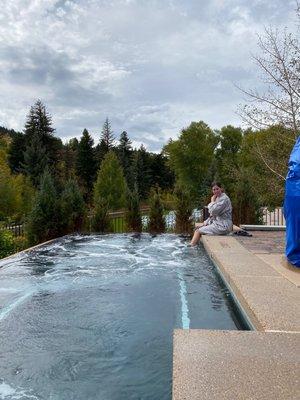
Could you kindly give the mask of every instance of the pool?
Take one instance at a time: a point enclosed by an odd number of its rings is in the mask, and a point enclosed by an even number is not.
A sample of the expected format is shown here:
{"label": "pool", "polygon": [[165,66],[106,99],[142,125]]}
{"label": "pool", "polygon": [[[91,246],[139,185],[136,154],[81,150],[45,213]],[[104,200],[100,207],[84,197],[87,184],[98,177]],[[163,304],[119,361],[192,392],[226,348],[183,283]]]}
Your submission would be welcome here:
{"label": "pool", "polygon": [[153,237],[144,233],[139,239],[125,234],[119,235],[68,236],[25,254],[21,254],[0,262],[0,387],[0,399],[103,400],[122,400],[130,399],[156,400],[171,399],[172,355],[172,333],[175,328],[240,329],[227,288],[222,284],[202,246],[190,248],[180,236],[169,234]]}

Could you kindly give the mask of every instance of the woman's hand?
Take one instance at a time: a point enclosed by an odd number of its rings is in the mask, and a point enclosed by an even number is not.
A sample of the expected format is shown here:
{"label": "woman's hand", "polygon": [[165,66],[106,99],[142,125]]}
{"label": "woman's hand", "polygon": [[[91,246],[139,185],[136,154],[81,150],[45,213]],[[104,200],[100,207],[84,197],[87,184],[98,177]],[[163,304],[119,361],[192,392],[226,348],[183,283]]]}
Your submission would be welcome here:
{"label": "woman's hand", "polygon": [[214,195],[211,197],[211,202],[215,202],[216,201],[216,197],[218,196]]}

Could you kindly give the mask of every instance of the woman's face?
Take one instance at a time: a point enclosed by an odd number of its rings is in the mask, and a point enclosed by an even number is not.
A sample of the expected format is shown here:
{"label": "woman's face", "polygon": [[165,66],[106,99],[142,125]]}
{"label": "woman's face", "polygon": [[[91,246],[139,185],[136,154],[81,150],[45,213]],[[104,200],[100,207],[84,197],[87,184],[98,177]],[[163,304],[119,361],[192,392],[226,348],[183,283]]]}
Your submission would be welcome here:
{"label": "woman's face", "polygon": [[218,197],[222,194],[222,189],[218,186],[216,185],[212,187],[213,196],[214,194],[217,198]]}

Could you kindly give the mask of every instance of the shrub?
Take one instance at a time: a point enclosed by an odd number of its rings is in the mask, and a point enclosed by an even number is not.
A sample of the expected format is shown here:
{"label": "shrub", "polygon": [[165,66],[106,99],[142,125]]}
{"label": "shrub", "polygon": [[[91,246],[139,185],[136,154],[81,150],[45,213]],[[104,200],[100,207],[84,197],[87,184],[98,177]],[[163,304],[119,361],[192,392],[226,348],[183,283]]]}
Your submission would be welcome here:
{"label": "shrub", "polygon": [[9,255],[14,253],[15,250],[15,246],[13,234],[10,232],[5,230],[1,230],[0,233],[0,258],[3,258]]}
{"label": "shrub", "polygon": [[49,171],[46,169],[41,179],[40,189],[35,198],[32,209],[28,217],[28,221],[26,225],[27,236],[30,245],[45,241],[59,236],[61,232],[61,223],[59,203],[57,199],[57,194],[52,177]]}
{"label": "shrub", "polygon": [[92,223],[91,226],[93,231],[103,233],[111,232],[112,231],[111,220],[110,220],[108,212],[109,212],[109,207],[107,201],[104,199],[99,198],[94,210],[94,215],[92,219]]}
{"label": "shrub", "polygon": [[76,181],[71,179],[67,182],[61,197],[60,205],[62,220],[62,227],[64,232],[68,233],[76,231],[80,231],[82,227],[84,219],[84,215],[85,205],[82,194]]}
{"label": "shrub", "polygon": [[139,197],[139,196],[137,188],[136,186],[135,188],[132,192],[128,190],[127,197],[127,209],[125,217],[126,225],[128,230],[132,232],[141,232],[142,230],[142,223],[140,210]]}
{"label": "shrub", "polygon": [[163,233],[165,230],[165,222],[163,212],[164,212],[160,196],[160,190],[158,186],[157,186],[151,190],[150,201],[149,225],[149,233],[154,234]]}
{"label": "shrub", "polygon": [[110,210],[116,210],[122,208],[125,204],[126,186],[126,182],[124,177],[122,168],[114,152],[110,151],[105,157],[101,164],[101,167],[98,173],[96,182],[94,186],[94,198],[93,198],[95,207],[97,207],[99,201],[105,200]]}
{"label": "shrub", "polygon": [[192,224],[190,218],[192,211],[192,204],[190,194],[186,189],[181,186],[176,186],[174,191],[175,201],[175,213],[176,217],[175,232],[182,234],[190,234],[192,231]]}

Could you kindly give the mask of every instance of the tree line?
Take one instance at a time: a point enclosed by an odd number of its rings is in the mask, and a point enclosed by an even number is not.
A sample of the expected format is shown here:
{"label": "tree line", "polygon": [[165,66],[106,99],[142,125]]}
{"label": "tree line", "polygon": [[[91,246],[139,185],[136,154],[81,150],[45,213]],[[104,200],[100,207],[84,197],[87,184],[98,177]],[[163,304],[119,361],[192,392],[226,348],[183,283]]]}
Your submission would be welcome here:
{"label": "tree line", "polygon": [[[148,152],[144,146],[134,150],[128,135],[124,130],[117,143],[108,118],[104,122],[99,141],[96,145],[86,128],[79,139],[73,138],[65,144],[55,136],[51,118],[44,104],[39,100],[30,108],[23,133],[0,128],[0,163],[1,167],[0,186],[0,218],[26,222],[28,240],[30,244],[36,243],[71,232],[83,230],[89,224],[93,231],[104,232],[111,230],[108,212],[122,209],[127,210],[127,225],[129,230],[141,231],[139,211],[141,204],[152,206],[150,228],[154,232],[163,230],[163,208],[176,209],[178,218],[184,228],[176,227],[177,231],[190,231],[189,217],[194,207],[201,207],[208,201],[210,194],[209,183],[216,179],[222,181],[233,202],[234,223],[258,223],[260,218],[259,211],[260,206],[276,207],[283,202],[284,188],[278,174],[273,174],[257,151],[257,146],[269,154],[269,162],[284,175],[294,136],[292,129],[277,125],[258,130],[249,129],[245,130],[229,125],[214,131],[204,121],[193,122],[181,131],[177,139],[169,141],[158,154]],[[279,145],[277,135],[283,136],[288,139]]]}

